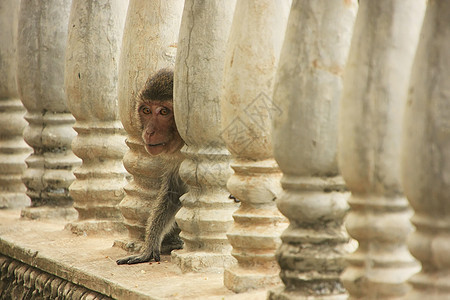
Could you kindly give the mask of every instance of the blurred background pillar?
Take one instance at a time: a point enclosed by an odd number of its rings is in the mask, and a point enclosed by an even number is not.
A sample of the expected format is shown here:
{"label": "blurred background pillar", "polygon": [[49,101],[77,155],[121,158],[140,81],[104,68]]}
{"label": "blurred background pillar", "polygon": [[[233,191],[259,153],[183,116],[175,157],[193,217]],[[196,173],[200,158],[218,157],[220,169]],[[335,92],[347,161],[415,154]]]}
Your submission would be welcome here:
{"label": "blurred background pillar", "polygon": [[138,94],[143,87],[148,77],[163,68],[174,67],[177,48],[178,35],[184,2],[183,0],[166,0],[152,1],[130,0],[126,18],[120,56],[118,80],[118,95],[120,119],[127,133],[126,143],[129,148],[123,159],[123,163],[127,171],[133,176],[129,184],[125,186],[125,195],[119,206],[124,219],[124,224],[128,230],[128,238],[116,240],[115,246],[138,252],[144,239],[146,223],[160,188],[160,179],[165,162],[159,157],[153,157],[145,151],[141,136],[141,130],[135,118],[134,103]]}
{"label": "blurred background pillar", "polygon": [[401,139],[403,114],[413,59],[417,45],[425,7],[425,1],[381,0],[379,1],[361,1],[358,12],[350,51],[344,78],[344,90],[341,104],[339,134],[339,163],[343,178],[352,194],[349,200],[351,209],[346,222],[348,233],[359,242],[358,250],[348,257],[349,264],[342,277],[344,284],[350,295],[350,299],[391,299],[403,296],[409,290],[406,281],[418,268],[418,264],[410,254],[406,246],[406,237],[413,229],[410,223],[411,210],[403,194],[400,179]]}
{"label": "blurred background pillar", "polygon": [[27,218],[54,217],[75,218],[77,214],[72,206],[73,202],[69,194],[69,186],[74,180],[73,169],[80,165],[81,161],[74,155],[71,149],[71,143],[76,134],[72,127],[75,120],[68,108],[64,88],[64,60],[67,37],[68,23],[71,5],[71,0],[28,1],[22,0],[20,8],[18,31],[17,83],[20,97],[27,111],[25,118],[29,123],[24,132],[24,139],[33,148],[33,152],[26,160],[27,168],[23,176],[23,181],[27,187],[27,194],[31,199],[31,207],[22,210],[22,216]]}
{"label": "blurred background pillar", "polygon": [[69,23],[69,29],[65,63],[65,88],[69,107],[76,120],[74,127],[78,134],[72,142],[72,148],[75,154],[83,160],[82,165],[74,171],[76,179],[69,188],[70,194],[74,201],[74,206],[78,213],[78,220],[67,225],[72,232],[79,234],[90,234],[104,231],[109,233],[126,231],[118,205],[124,195],[123,187],[126,183],[127,173],[123,167],[122,158],[126,151],[125,132],[119,118],[118,110],[117,87],[118,67],[121,43],[128,2],[121,0],[109,0],[101,2],[93,0],[73,0]]}
{"label": "blurred background pillar", "polygon": [[27,123],[24,118],[25,110],[22,103],[19,99],[16,82],[16,53],[18,26],[19,9],[20,1],[14,0],[5,0],[0,2],[0,39],[2,42],[0,45],[0,149],[0,208],[13,208],[24,207],[30,205],[30,199],[26,194],[26,188],[22,181],[22,176],[26,168],[25,159],[29,156],[31,149],[25,142],[23,138],[22,133]]}
{"label": "blurred background pillar", "polygon": [[426,12],[418,48],[414,63],[406,105],[402,154],[402,180],[406,196],[414,210],[414,214],[411,220],[416,229],[409,238],[408,243],[409,249],[422,265],[422,270],[408,280],[413,289],[404,297],[409,300],[424,299],[450,299],[450,138],[450,1],[428,1]]}

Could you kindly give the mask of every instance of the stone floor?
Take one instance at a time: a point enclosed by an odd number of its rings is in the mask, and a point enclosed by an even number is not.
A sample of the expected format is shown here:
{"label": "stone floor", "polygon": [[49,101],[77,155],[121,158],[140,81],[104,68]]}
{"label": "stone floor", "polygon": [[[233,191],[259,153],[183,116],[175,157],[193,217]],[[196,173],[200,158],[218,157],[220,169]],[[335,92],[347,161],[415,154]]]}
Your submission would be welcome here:
{"label": "stone floor", "polygon": [[124,250],[112,246],[114,242],[119,236],[110,235],[92,236],[77,236],[64,229],[65,221],[46,220],[42,221],[20,219],[20,210],[0,210],[0,253],[28,265],[56,276],[70,282],[115,299],[228,299],[232,300],[249,299],[265,299],[268,291],[256,291],[240,294],[235,294],[224,287],[222,274],[197,274],[193,273],[183,274],[170,262],[170,256],[162,256],[160,263],[150,263],[128,266],[117,266],[115,260],[126,255]]}

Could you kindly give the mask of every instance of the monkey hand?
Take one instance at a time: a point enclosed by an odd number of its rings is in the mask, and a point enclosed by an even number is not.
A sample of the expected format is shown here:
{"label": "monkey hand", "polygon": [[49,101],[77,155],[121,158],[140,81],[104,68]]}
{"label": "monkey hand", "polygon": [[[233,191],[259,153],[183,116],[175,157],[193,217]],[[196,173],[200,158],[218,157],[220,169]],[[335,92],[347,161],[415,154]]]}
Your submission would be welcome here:
{"label": "monkey hand", "polygon": [[147,262],[151,261],[153,259],[157,262],[161,261],[160,260],[160,250],[158,249],[153,249],[149,251],[146,251],[143,253],[139,255],[130,256],[122,259],[117,260],[116,263],[119,265],[126,264],[130,265],[131,264],[135,264]]}

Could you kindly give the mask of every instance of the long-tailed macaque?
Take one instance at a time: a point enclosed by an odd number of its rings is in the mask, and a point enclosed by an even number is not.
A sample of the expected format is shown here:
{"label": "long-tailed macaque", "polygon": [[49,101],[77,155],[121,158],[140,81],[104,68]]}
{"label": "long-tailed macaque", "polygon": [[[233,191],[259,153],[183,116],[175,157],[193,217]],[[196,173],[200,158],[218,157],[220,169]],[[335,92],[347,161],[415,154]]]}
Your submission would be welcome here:
{"label": "long-tailed macaque", "polygon": [[[163,174],[161,187],[159,191],[155,206],[147,222],[145,241],[142,253],[117,260],[117,264],[133,264],[151,261],[151,260],[160,261],[161,245],[164,237],[173,232],[175,225],[175,215],[181,206],[179,197],[186,192],[186,188],[179,175],[179,167],[183,157],[180,151],[184,143],[178,132],[175,122],[173,110],[173,71],[166,69],[162,69],[148,79],[136,102],[135,111],[135,118],[140,124],[145,150],[152,156],[163,155],[166,162]],[[176,233],[175,240],[179,241],[173,249],[180,249],[183,243]]]}

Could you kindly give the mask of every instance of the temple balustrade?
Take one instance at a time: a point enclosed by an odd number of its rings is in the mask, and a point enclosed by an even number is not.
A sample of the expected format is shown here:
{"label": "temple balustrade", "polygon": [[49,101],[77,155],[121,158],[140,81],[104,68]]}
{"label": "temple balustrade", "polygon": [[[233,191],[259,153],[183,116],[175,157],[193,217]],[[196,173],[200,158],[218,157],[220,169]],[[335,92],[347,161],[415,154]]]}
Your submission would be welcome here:
{"label": "temple balustrade", "polygon": [[[418,0],[339,1],[319,0],[155,0],[51,0],[47,1],[3,0],[0,9],[0,298],[38,299],[273,299],[445,299],[450,297],[450,78],[450,2]],[[184,142],[180,175],[187,188],[175,217],[184,248],[165,252],[160,261],[130,266],[116,266],[115,259],[139,252],[145,242],[145,225],[155,205],[168,157],[150,155],[144,148],[134,104],[148,77],[164,67],[174,69],[174,110],[177,129]]]}

